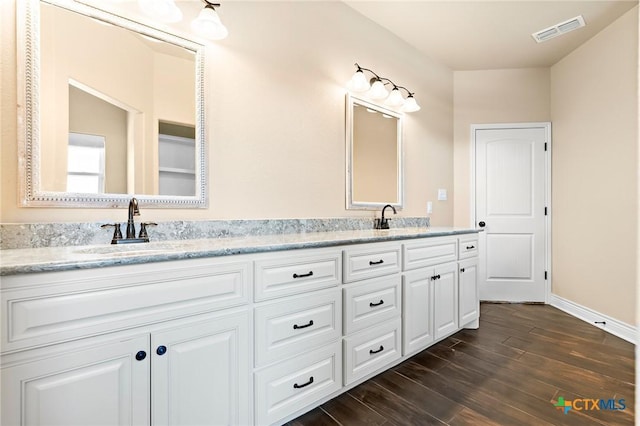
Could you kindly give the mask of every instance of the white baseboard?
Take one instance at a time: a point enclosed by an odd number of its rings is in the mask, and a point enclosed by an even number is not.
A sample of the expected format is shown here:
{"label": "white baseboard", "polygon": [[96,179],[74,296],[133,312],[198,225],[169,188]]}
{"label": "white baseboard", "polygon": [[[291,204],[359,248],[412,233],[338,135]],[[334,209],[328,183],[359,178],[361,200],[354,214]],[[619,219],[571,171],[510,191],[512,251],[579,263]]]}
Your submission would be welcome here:
{"label": "white baseboard", "polygon": [[[635,345],[638,337],[637,328],[618,320],[558,296],[553,293],[549,295],[549,304],[573,316],[627,341]],[[601,324],[595,323],[604,321],[606,324]]]}

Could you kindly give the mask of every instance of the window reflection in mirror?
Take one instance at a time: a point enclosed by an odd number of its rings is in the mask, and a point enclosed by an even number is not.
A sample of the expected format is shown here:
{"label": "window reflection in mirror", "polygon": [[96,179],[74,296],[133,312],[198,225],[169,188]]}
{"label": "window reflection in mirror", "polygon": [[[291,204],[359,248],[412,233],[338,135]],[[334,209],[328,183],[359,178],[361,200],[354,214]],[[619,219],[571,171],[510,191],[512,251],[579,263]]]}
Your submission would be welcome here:
{"label": "window reflection in mirror", "polygon": [[377,209],[386,204],[391,204],[397,207],[402,207],[402,116],[398,113],[349,95],[347,101],[347,125],[349,168],[347,188],[347,208]]}

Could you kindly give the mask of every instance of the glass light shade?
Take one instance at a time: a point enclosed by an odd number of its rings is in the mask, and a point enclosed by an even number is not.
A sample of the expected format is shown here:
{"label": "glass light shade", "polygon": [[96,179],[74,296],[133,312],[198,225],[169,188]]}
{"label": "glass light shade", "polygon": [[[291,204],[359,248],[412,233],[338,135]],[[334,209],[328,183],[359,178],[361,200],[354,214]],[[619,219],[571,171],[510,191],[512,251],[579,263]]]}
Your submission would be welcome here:
{"label": "glass light shade", "polygon": [[404,99],[400,91],[397,87],[394,87],[391,92],[389,96],[385,101],[385,105],[393,107],[398,107],[404,104]]}
{"label": "glass light shade", "polygon": [[386,98],[389,94],[389,93],[382,82],[383,81],[377,80],[372,84],[371,88],[368,93],[368,96],[373,99],[377,100]]}
{"label": "glass light shade", "polygon": [[173,0],[138,0],[139,9],[147,15],[162,22],[171,23],[177,22],[183,19],[182,11],[177,6]]}
{"label": "glass light shade", "polygon": [[420,110],[421,108],[417,103],[415,99],[412,95],[409,95],[407,99],[406,99],[402,109],[405,112],[415,112]]}
{"label": "glass light shade", "polygon": [[347,86],[351,91],[356,92],[364,92],[370,89],[370,84],[362,70],[357,70],[354,74],[351,79],[348,83]]}
{"label": "glass light shade", "polygon": [[226,38],[228,35],[228,30],[222,23],[216,11],[211,6],[206,6],[200,13],[198,17],[192,21],[191,26],[194,32],[203,37],[212,40],[218,40]]}

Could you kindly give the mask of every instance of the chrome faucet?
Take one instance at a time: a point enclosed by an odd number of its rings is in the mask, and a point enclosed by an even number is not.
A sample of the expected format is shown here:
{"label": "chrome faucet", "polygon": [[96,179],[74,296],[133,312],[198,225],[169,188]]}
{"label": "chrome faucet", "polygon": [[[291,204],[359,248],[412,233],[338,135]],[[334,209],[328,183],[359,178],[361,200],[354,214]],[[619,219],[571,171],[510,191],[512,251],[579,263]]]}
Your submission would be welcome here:
{"label": "chrome faucet", "polygon": [[126,238],[123,238],[120,228],[120,223],[106,224],[100,226],[103,228],[114,227],[114,232],[111,243],[112,244],[144,243],[149,242],[149,238],[146,226],[156,226],[158,223],[150,222],[145,222],[140,224],[140,231],[138,236],[136,239],[134,216],[139,216],[140,214],[137,200],[135,197],[130,200],[128,208],[128,215],[126,233]]}
{"label": "chrome faucet", "polygon": [[394,214],[397,214],[396,208],[389,204],[388,204],[383,207],[380,219],[376,219],[374,227],[376,229],[389,229],[389,225],[388,221],[391,219],[385,218],[385,211],[388,207],[392,209]]}
{"label": "chrome faucet", "polygon": [[126,238],[129,239],[135,238],[135,229],[134,216],[139,216],[140,214],[137,200],[135,197],[130,200],[128,208],[128,217],[126,233]]}

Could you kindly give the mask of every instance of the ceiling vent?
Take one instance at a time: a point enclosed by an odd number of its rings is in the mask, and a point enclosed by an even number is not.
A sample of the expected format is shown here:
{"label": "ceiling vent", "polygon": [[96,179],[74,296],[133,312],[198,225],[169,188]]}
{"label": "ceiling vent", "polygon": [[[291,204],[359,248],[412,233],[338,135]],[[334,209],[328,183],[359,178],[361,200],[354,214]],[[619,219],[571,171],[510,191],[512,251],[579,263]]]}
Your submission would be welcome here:
{"label": "ceiling vent", "polygon": [[583,17],[580,15],[576,17],[539,31],[532,34],[532,36],[536,42],[540,43],[564,34],[566,33],[585,26],[585,22]]}

